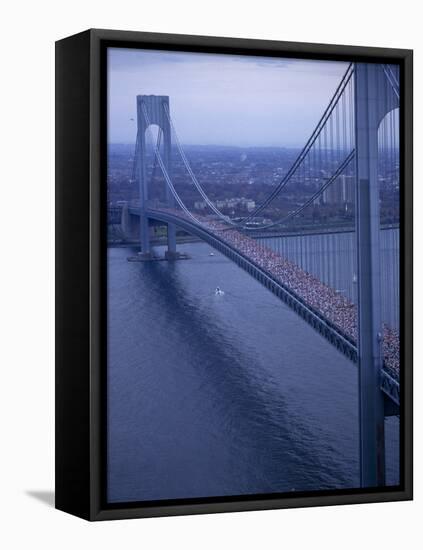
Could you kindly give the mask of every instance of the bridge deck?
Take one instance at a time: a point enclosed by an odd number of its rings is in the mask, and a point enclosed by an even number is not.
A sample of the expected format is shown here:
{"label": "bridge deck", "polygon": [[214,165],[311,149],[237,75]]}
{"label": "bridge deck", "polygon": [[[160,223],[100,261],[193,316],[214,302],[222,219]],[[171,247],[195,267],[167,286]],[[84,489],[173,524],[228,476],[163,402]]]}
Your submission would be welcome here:
{"label": "bridge deck", "polygon": [[[216,243],[210,242],[219,249],[218,243],[225,243],[229,247],[269,276],[269,280],[277,282],[302,304],[317,316],[317,321],[321,320],[320,326],[316,325],[313,318],[307,320],[323,334],[351,359],[356,360],[357,324],[357,307],[342,294],[336,291],[279,254],[273,250],[261,244],[237,230],[232,229],[220,222],[197,216],[203,230],[216,238]],[[397,331],[385,326],[383,336],[382,349],[384,360],[384,376],[382,382],[382,388],[395,402],[399,403],[399,335]],[[163,220],[177,223],[179,218],[182,227],[194,226],[193,221],[181,211],[169,209],[149,210],[147,215]],[[330,331],[336,334],[336,339],[331,336]],[[303,317],[303,311],[298,310]]]}

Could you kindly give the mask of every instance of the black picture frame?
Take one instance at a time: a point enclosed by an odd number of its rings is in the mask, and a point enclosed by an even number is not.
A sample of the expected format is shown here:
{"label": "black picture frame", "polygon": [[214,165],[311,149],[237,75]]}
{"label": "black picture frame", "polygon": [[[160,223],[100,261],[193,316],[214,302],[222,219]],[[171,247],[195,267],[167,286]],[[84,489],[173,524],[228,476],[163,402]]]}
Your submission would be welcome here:
{"label": "black picture frame", "polygon": [[[412,368],[412,169],[413,157],[412,102],[412,50],[316,44],[91,29],[56,42],[56,508],[88,520],[99,520],[208,513],[408,500],[412,499],[413,469],[412,448],[413,417]],[[358,489],[343,491],[326,491],[310,494],[259,495],[231,498],[227,497],[108,505],[105,499],[105,407],[106,401],[105,350],[106,340],[105,275],[106,239],[105,235],[106,173],[106,90],[105,49],[111,46],[291,57],[299,58],[393,63],[400,64],[401,85],[401,227],[400,231],[401,301],[401,484],[398,488]]]}

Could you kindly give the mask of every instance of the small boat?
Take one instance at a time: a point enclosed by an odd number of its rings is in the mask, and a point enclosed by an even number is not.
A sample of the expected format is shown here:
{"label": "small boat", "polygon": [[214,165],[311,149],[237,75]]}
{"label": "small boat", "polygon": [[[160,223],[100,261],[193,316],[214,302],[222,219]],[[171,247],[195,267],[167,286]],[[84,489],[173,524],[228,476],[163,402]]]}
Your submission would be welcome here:
{"label": "small boat", "polygon": [[218,295],[224,295],[224,291],[219,288],[221,287],[216,287],[215,294]]}
{"label": "small boat", "polygon": [[210,252],[209,256],[214,256],[214,253],[212,252]]}

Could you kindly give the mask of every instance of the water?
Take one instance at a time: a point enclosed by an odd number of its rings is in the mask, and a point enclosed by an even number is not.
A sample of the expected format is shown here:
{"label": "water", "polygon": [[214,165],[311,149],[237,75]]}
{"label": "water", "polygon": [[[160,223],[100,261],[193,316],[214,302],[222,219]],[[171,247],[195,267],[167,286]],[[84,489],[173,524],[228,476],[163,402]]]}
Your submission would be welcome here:
{"label": "water", "polygon": [[[232,262],[202,243],[180,245],[193,259],[178,262],[130,263],[125,260],[133,251],[120,248],[109,248],[108,423],[108,500],[114,502],[236,495],[359,487],[357,368],[266,289]],[[386,421],[387,451],[387,480],[389,484],[398,484],[398,419],[394,417]],[[219,285],[226,293],[216,297],[214,290]]]}

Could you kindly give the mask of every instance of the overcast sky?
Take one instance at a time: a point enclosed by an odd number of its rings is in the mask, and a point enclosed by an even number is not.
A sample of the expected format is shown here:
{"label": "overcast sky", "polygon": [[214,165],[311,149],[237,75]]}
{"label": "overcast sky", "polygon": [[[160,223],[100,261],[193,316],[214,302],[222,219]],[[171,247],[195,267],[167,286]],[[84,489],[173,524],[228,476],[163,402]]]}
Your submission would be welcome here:
{"label": "overcast sky", "polygon": [[327,105],[347,67],[347,63],[228,55],[111,48],[108,52],[109,143],[134,143],[136,133],[136,96],[144,94],[166,95],[170,96],[170,111],[180,138],[183,144],[213,144],[247,146],[279,146],[284,147],[303,146]]}

